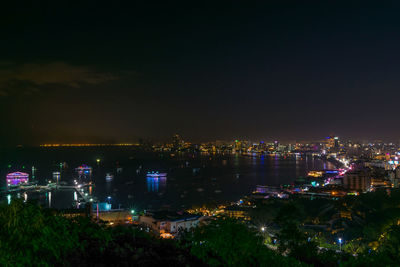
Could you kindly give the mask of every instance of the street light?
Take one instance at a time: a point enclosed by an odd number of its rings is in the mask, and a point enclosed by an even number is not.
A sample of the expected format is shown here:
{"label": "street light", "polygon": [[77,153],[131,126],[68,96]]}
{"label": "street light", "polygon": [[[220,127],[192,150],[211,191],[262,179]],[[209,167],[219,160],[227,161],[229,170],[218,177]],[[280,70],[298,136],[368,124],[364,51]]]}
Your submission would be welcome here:
{"label": "street light", "polygon": [[261,231],[264,232],[265,232],[265,227],[263,227],[265,226],[261,227]]}
{"label": "street light", "polygon": [[342,238],[338,238],[338,240],[340,247],[340,252],[341,250],[342,242]]}
{"label": "street light", "polygon": [[132,209],[131,212],[131,214],[134,214],[135,212],[136,211]]}

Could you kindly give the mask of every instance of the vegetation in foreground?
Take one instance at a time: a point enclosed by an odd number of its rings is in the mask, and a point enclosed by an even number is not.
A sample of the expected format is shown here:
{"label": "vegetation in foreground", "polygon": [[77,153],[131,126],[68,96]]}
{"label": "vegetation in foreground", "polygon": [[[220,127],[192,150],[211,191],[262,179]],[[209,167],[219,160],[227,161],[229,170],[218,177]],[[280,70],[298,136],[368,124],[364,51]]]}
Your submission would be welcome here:
{"label": "vegetation in foreground", "polygon": [[260,234],[259,230],[251,230],[246,225],[230,219],[220,219],[198,228],[191,232],[182,233],[180,240],[163,240],[130,226],[109,227],[92,222],[87,218],[77,217],[72,219],[63,217],[48,209],[44,209],[33,203],[24,203],[20,201],[14,201],[9,205],[4,204],[0,206],[0,266],[52,266],[56,265],[71,266],[190,266],[306,266],[397,266],[400,261],[400,225],[392,223],[386,225],[384,234],[379,240],[379,246],[374,250],[362,250],[356,257],[346,252],[338,253],[333,250],[321,250],[318,243],[302,231],[298,210],[291,202],[281,206],[274,220],[281,230],[277,234],[278,242],[272,247],[265,244],[269,242],[268,236]]}
{"label": "vegetation in foreground", "polygon": [[33,203],[26,203],[16,200],[9,205],[3,204],[0,208],[0,266],[52,266],[56,265],[71,266],[203,266],[211,265],[215,266],[228,265],[226,266],[263,265],[269,262],[279,265],[293,264],[301,265],[296,260],[286,258],[270,250],[262,244],[262,240],[253,233],[247,231],[245,226],[231,221],[227,221],[220,225],[212,225],[192,234],[186,233],[182,241],[160,239],[130,226],[108,227],[96,224],[87,218],[77,217],[72,219],[63,217],[48,209],[44,209]]}

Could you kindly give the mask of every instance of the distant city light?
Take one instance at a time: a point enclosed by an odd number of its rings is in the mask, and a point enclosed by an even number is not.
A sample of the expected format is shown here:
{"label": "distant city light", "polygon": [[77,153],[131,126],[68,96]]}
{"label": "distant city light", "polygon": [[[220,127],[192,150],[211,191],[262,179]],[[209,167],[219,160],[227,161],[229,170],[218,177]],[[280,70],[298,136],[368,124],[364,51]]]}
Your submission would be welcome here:
{"label": "distant city light", "polygon": [[137,146],[140,144],[129,143],[111,144],[91,144],[87,143],[85,144],[42,144],[39,146],[44,147],[86,147],[103,146]]}

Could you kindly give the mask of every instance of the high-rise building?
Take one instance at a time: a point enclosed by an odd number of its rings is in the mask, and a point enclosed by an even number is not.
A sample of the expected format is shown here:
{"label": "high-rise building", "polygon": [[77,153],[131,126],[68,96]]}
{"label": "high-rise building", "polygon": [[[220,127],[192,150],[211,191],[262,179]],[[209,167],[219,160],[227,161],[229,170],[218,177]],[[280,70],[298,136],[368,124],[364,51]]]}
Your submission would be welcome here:
{"label": "high-rise building", "polygon": [[279,147],[279,141],[274,141],[274,150],[277,151]]}
{"label": "high-rise building", "polygon": [[334,137],[333,141],[334,139],[334,148],[339,148],[340,147],[339,138],[340,137]]}
{"label": "high-rise building", "polygon": [[334,136],[332,135],[328,136],[330,137],[326,137],[326,148],[331,149],[335,146]]}
{"label": "high-rise building", "polygon": [[238,140],[235,140],[234,148],[235,152],[241,152],[242,148],[242,142]]}
{"label": "high-rise building", "polygon": [[57,171],[55,172],[53,172],[53,180],[54,182],[59,183],[60,181],[61,173]]}
{"label": "high-rise building", "polygon": [[184,143],[183,139],[179,136],[181,135],[175,134],[172,138],[172,142],[174,150],[178,151],[179,150],[183,147]]}
{"label": "high-rise building", "polygon": [[358,171],[347,172],[343,178],[343,186],[348,189],[353,190],[361,191],[363,192],[370,188],[371,184],[371,178],[369,174],[366,170],[356,170]]}
{"label": "high-rise building", "polygon": [[331,135],[332,136],[327,137],[326,139],[325,146],[327,149],[334,150],[338,150],[340,148],[340,144],[339,137]]}
{"label": "high-rise building", "polygon": [[265,142],[264,141],[260,141],[259,146],[260,150],[264,151],[265,149],[266,151],[266,147],[267,147]]}

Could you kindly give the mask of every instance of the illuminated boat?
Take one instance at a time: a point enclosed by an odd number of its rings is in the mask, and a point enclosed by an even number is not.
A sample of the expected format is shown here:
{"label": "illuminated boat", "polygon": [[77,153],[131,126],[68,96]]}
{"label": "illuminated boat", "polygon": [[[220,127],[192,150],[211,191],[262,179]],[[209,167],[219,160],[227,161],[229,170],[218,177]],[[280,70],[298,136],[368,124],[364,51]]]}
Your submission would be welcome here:
{"label": "illuminated boat", "polygon": [[92,167],[91,167],[87,165],[84,164],[80,166],[74,169],[79,173],[87,174],[87,175],[92,173]]}
{"label": "illuminated boat", "polygon": [[9,186],[17,186],[21,184],[25,184],[28,183],[29,175],[28,173],[18,172],[15,172],[7,174],[6,178],[8,187]]}
{"label": "illuminated boat", "polygon": [[84,164],[80,166],[76,168],[75,167],[75,171],[78,175],[79,179],[87,179],[91,177],[92,173],[92,167]]}
{"label": "illuminated boat", "polygon": [[154,172],[149,172],[147,173],[147,177],[152,178],[159,178],[166,177],[167,175],[167,173],[162,173],[156,172],[152,171]]}
{"label": "illuminated boat", "polygon": [[111,174],[107,173],[106,175],[106,179],[105,177],[106,181],[110,181],[113,180],[114,176]]}

